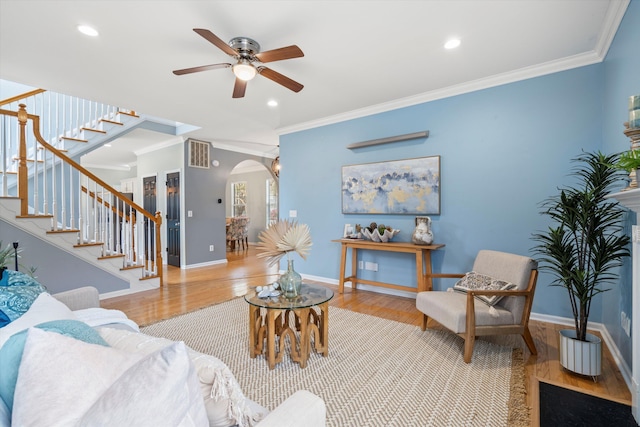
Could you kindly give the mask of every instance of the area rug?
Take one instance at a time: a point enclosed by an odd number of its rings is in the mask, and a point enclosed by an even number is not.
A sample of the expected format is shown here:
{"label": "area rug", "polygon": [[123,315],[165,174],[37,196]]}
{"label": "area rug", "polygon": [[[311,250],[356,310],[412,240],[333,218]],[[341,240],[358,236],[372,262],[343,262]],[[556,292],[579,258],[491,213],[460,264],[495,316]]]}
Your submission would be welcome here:
{"label": "area rug", "polygon": [[570,426],[589,427],[611,426],[622,427],[638,427],[633,417],[630,406],[613,401],[600,398],[543,382],[539,382],[540,410],[540,427]]}
{"label": "area rug", "polygon": [[452,333],[431,330],[421,331],[419,327],[331,307],[329,311],[329,357],[312,353],[306,368],[302,369],[287,356],[274,370],[269,370],[264,356],[249,358],[248,319],[248,304],[241,298],[230,301],[156,323],[141,329],[145,334],[183,341],[195,350],[216,356],[231,368],[247,397],[272,410],[298,389],[307,389],[324,399],[327,407],[327,426],[529,426],[529,412],[525,402],[524,367],[521,351],[480,340],[476,342],[472,363],[464,364],[462,357],[463,340]]}

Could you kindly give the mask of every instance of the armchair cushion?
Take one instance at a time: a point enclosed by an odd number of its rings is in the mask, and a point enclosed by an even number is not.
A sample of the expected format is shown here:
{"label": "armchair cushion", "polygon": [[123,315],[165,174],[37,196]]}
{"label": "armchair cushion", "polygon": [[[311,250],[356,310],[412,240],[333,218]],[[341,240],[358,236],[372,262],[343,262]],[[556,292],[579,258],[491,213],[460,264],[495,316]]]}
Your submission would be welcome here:
{"label": "armchair cushion", "polygon": [[[464,333],[466,329],[466,295],[458,292],[439,292],[424,292],[418,293],[416,300],[416,308],[420,311],[435,319],[442,325],[455,333]],[[512,313],[502,307],[498,306],[493,307],[485,304],[474,304],[476,325],[482,326],[508,325],[518,321],[514,319]],[[493,312],[489,311],[493,308]]]}
{"label": "armchair cushion", "polygon": [[[515,288],[516,284],[485,275],[472,271],[464,275],[462,279],[455,284],[453,288],[456,291],[464,293],[475,290],[507,290]],[[484,295],[477,295],[475,298],[492,307],[504,297],[494,295],[490,296]]]}

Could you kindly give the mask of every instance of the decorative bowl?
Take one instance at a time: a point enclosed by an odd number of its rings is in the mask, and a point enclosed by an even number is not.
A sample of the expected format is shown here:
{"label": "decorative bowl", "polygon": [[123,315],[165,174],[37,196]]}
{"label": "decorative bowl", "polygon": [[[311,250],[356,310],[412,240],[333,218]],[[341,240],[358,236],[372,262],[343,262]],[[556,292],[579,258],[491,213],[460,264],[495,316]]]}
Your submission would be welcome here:
{"label": "decorative bowl", "polygon": [[391,239],[401,231],[398,229],[394,229],[390,230],[386,229],[382,235],[379,232],[376,228],[372,233],[366,228],[362,228],[362,234],[365,239],[370,240],[376,242],[386,242],[391,241]]}

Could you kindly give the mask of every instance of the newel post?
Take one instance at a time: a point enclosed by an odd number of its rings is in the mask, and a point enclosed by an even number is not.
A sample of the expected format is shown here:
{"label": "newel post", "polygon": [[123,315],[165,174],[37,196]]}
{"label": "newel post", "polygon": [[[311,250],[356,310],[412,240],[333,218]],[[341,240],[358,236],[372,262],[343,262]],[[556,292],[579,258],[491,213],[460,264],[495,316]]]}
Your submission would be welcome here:
{"label": "newel post", "polygon": [[20,215],[24,216],[28,215],[28,178],[27,157],[26,126],[28,117],[25,104],[19,104],[18,118],[19,126],[19,145],[18,158],[19,162],[18,171],[18,197],[21,201],[20,206]]}
{"label": "newel post", "polygon": [[[156,262],[157,274],[160,280],[160,286],[164,285],[163,284],[163,268],[162,249],[159,244],[155,244],[156,256]],[[161,243],[161,229],[162,219],[161,214],[158,210],[155,214],[155,221],[156,227],[155,225],[156,242]]]}

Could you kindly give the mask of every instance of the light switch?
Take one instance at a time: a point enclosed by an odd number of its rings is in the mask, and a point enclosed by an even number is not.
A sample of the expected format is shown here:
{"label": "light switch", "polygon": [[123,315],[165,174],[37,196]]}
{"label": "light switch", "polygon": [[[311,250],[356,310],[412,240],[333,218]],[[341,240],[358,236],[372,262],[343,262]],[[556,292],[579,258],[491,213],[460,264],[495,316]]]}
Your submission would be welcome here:
{"label": "light switch", "polygon": [[297,210],[290,210],[289,212],[289,216],[290,218],[294,218],[297,217]]}
{"label": "light switch", "polygon": [[189,217],[192,217],[193,215],[192,209],[191,211],[190,209],[187,213],[188,218]]}

